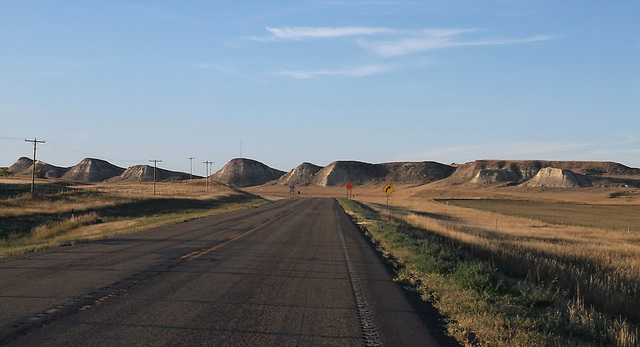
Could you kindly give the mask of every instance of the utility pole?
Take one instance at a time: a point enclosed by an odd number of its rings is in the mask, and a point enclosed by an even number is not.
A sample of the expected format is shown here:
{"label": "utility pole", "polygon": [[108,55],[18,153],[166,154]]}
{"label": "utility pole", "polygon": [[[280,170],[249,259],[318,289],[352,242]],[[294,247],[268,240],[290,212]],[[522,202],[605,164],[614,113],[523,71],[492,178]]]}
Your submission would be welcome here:
{"label": "utility pole", "polygon": [[208,191],[208,184],[209,168],[208,161],[204,161],[203,164],[205,164],[205,179],[206,191]]}
{"label": "utility pole", "polygon": [[[210,176],[213,175],[213,164],[215,164],[215,162],[211,161],[209,165],[210,165],[210,170],[209,168]],[[211,185],[210,182],[209,185]],[[209,177],[208,180],[209,182]]]}
{"label": "utility pole", "polygon": [[190,161],[190,181],[192,178],[193,164],[193,160],[195,159],[194,157],[190,157],[188,158]]}
{"label": "utility pole", "polygon": [[211,171],[212,164],[214,164],[214,162],[212,161],[204,161],[206,173],[206,189],[208,192],[209,188],[209,179]]}
{"label": "utility pole", "polygon": [[153,184],[153,193],[155,196],[156,192],[156,173],[157,163],[162,162],[162,160],[159,160],[155,159],[153,160],[149,160],[149,162],[153,162],[154,163],[154,167]]}
{"label": "utility pole", "polygon": [[43,140],[37,140],[37,138],[35,138],[32,140],[25,139],[25,142],[29,142],[33,143],[34,149],[33,159],[32,174],[31,194],[34,194],[35,190],[35,180],[36,162],[36,158],[37,144],[40,143],[45,143],[45,141]]}

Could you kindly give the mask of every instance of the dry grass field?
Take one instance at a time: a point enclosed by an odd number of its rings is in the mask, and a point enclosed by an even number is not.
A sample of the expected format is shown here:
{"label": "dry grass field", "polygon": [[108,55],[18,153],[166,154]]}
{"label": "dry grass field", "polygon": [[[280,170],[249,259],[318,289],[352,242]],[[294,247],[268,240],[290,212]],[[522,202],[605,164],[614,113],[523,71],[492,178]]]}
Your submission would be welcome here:
{"label": "dry grass field", "polygon": [[[451,320],[450,333],[467,345],[529,346],[534,345],[590,345],[637,346],[640,342],[638,331],[640,320],[640,190],[627,188],[553,189],[525,189],[513,187],[498,187],[448,186],[436,183],[420,187],[396,186],[387,206],[382,186],[362,186],[353,188],[354,199],[365,204],[352,209],[372,209],[368,212],[354,212],[358,221],[366,227],[383,249],[402,265],[398,272],[399,279],[419,284],[419,291]],[[323,196],[346,197],[346,188],[300,187],[301,196]],[[285,186],[262,186],[247,189],[268,198],[287,198],[289,193]],[[469,276],[478,269],[467,270],[458,263],[477,264],[489,278]],[[434,270],[429,261],[444,262],[446,258],[456,258],[455,263]],[[416,260],[431,252],[433,260]],[[384,232],[390,223],[394,225],[392,233]],[[460,285],[456,280],[462,277],[467,284]],[[410,240],[399,242],[398,238],[407,236]],[[435,244],[439,245],[436,250],[429,250]],[[419,244],[427,239],[430,245]]]}
{"label": "dry grass field", "polygon": [[53,179],[37,180],[35,197],[30,194],[30,180],[22,177],[0,178],[0,257],[25,252],[67,244],[89,239],[109,237],[121,233],[127,233],[241,208],[250,208],[265,202],[261,199],[225,186],[211,183],[208,190],[204,180],[198,180],[168,183],[157,183],[154,191],[153,183],[146,182],[134,183],[125,183],[75,184]]}

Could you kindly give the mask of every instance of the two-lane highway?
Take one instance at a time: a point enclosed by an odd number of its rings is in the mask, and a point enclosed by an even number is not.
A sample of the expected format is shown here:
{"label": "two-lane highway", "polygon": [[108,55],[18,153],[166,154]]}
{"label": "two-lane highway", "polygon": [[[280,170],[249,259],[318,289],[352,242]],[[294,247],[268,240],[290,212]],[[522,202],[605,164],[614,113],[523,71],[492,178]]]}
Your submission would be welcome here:
{"label": "two-lane highway", "polygon": [[36,345],[129,346],[133,345],[280,346],[328,345],[333,346],[381,345],[396,346],[434,346],[452,343],[429,328],[430,313],[415,310],[361,234],[333,199],[292,199],[249,210],[214,216],[107,240],[57,249],[0,261],[0,344],[23,346]]}

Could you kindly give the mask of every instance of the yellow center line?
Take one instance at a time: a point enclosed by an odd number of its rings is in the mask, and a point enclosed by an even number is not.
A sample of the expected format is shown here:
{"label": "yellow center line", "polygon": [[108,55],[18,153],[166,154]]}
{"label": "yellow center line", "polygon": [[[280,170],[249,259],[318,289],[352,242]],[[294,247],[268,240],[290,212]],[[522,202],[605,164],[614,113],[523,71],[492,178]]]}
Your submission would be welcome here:
{"label": "yellow center line", "polygon": [[280,214],[254,226],[253,228],[243,233],[233,236],[227,240],[217,245],[210,248],[192,252],[179,258],[185,260],[192,260],[216,250],[225,246],[232,242],[244,237],[248,235],[269,224],[279,218],[285,214]]}

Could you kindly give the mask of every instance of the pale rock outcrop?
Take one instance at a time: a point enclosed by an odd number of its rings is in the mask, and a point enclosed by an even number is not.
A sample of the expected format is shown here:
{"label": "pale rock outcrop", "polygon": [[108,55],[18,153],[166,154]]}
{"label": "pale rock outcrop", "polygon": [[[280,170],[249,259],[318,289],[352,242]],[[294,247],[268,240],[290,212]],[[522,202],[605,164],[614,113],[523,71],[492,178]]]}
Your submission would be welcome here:
{"label": "pale rock outcrop", "polygon": [[525,183],[522,185],[528,187],[537,187],[560,188],[588,187],[592,185],[587,176],[575,173],[571,171],[567,170],[550,167],[545,167],[538,171],[536,175]]}

